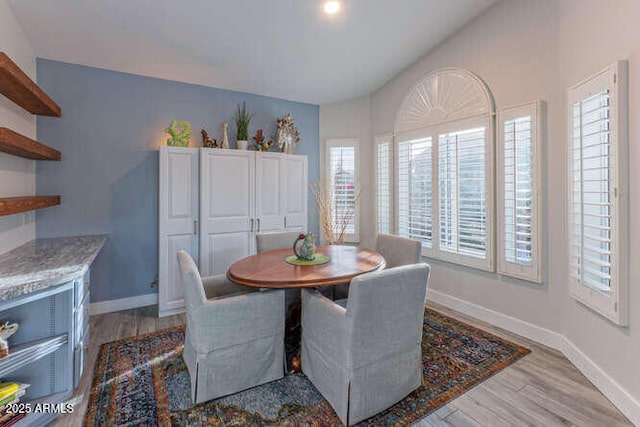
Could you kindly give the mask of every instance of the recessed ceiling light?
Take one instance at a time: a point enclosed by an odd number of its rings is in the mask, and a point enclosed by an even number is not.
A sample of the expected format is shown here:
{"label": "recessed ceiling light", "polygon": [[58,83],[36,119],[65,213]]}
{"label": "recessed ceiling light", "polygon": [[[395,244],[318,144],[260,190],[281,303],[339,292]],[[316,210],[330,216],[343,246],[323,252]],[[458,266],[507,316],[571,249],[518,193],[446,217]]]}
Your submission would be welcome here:
{"label": "recessed ceiling light", "polygon": [[329,1],[325,2],[324,7],[324,12],[327,14],[331,15],[335,14],[340,11],[341,6],[340,2],[335,0],[331,0],[333,1]]}

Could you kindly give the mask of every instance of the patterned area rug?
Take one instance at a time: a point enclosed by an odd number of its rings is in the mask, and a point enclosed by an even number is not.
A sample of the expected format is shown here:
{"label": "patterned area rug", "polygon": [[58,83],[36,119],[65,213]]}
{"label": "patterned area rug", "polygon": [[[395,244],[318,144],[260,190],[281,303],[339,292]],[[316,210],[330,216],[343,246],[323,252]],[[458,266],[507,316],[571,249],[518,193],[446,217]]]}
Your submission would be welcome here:
{"label": "patterned area rug", "polygon": [[[136,426],[265,425],[302,425],[327,426],[341,424],[332,408],[303,374],[292,374],[273,382],[226,397],[196,405],[191,404],[188,372],[181,357],[185,329],[181,326],[174,328],[103,344],[97,360],[85,421],[86,426]],[[415,422],[530,352],[525,348],[432,310],[427,309],[423,326],[423,385],[397,404],[360,424],[364,426],[373,425],[404,425]]]}

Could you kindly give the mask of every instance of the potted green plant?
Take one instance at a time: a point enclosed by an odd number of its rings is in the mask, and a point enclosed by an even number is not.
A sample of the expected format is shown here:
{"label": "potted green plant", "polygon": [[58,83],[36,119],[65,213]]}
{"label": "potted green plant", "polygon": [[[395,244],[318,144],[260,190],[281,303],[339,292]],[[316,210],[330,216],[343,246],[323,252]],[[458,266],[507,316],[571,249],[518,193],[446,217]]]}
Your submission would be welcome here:
{"label": "potted green plant", "polygon": [[236,132],[237,148],[242,150],[246,150],[248,146],[249,132],[249,126],[253,116],[248,111],[246,107],[246,102],[242,102],[242,106],[238,105],[234,118],[236,126]]}

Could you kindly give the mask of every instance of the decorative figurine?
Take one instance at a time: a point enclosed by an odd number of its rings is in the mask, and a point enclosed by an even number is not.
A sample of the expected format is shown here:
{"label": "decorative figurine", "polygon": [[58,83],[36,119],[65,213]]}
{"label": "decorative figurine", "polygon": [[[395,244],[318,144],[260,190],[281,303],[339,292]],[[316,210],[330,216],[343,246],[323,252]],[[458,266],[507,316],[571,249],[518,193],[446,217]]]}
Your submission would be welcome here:
{"label": "decorative figurine", "polygon": [[165,132],[169,134],[172,138],[167,139],[167,145],[170,146],[184,147],[188,147],[190,138],[192,134],[191,127],[189,123],[185,121],[179,121],[173,120],[168,128],[165,129]]}
{"label": "decorative figurine", "polygon": [[202,146],[206,148],[217,148],[218,146],[217,141],[216,139],[209,136],[207,132],[203,129],[201,130],[202,140]]}
{"label": "decorative figurine", "polygon": [[220,148],[225,149],[229,149],[230,147],[228,137],[228,123],[223,123],[222,126],[223,133],[222,140],[220,146]]}
{"label": "decorative figurine", "polygon": [[[300,234],[293,244],[293,250],[296,257],[301,260],[312,261],[315,259],[315,251],[314,236],[312,232],[307,234]],[[299,246],[298,242],[302,242]]]}
{"label": "decorative figurine", "polygon": [[277,119],[278,135],[278,140],[277,144],[278,148],[281,148],[282,152],[288,154],[294,154],[296,146],[300,140],[299,132],[295,124],[295,122],[290,113],[285,116]]}
{"label": "decorative figurine", "polygon": [[258,129],[255,136],[251,138],[255,141],[254,145],[256,150],[261,152],[268,151],[271,146],[275,143],[271,139],[267,142],[265,142],[265,138],[263,134],[263,130],[262,129]]}
{"label": "decorative figurine", "polygon": [[9,354],[8,338],[12,335],[17,331],[19,327],[17,323],[11,323],[11,324],[7,321],[0,325],[0,358],[10,355]]}

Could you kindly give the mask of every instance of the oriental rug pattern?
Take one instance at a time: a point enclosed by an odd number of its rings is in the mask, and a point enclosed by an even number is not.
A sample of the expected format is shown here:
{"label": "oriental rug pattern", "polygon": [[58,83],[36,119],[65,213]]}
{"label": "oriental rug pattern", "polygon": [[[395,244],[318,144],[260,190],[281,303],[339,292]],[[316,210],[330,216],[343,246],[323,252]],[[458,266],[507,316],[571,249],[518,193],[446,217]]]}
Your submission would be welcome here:
{"label": "oriental rug pattern", "polygon": [[[191,404],[189,376],[181,357],[184,334],[184,326],[173,328],[103,344],[97,359],[85,422],[86,426],[145,425],[153,426],[248,425],[274,426],[285,425],[307,425],[320,426],[339,425],[340,421],[328,403],[303,374],[289,374],[282,379],[229,396],[196,405]],[[360,424],[364,426],[373,425],[407,425],[420,419],[477,384],[529,353],[528,349],[427,308],[423,325],[423,385],[397,404]]]}

